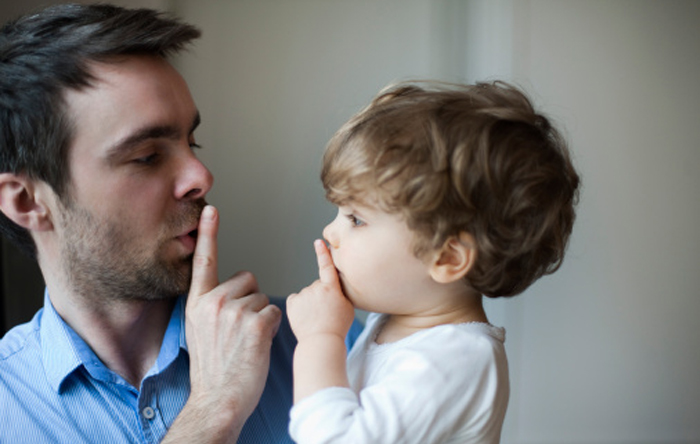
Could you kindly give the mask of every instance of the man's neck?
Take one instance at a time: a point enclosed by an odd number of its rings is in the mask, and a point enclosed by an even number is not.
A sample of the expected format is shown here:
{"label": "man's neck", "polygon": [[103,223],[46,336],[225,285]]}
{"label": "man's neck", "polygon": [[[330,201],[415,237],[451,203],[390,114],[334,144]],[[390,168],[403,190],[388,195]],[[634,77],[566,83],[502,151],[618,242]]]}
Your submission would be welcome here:
{"label": "man's neck", "polygon": [[69,326],[85,341],[104,364],[108,368],[121,376],[134,387],[138,389],[143,378],[156,361],[170,318],[175,303],[175,299],[152,301],[130,300],[115,300],[101,301],[89,300],[59,288],[54,288],[47,282],[51,302],[58,313]]}

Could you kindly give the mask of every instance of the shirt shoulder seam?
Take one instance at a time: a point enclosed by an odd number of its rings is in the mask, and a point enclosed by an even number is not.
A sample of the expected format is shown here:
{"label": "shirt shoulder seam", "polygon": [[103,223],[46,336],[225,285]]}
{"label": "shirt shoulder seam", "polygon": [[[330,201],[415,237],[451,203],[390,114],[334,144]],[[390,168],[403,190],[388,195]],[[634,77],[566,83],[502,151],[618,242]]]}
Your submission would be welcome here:
{"label": "shirt shoulder seam", "polygon": [[6,349],[0,349],[0,361],[6,361],[15,355],[21,352],[26,348],[27,344],[28,337],[33,334],[37,334],[39,330],[39,327],[34,327],[28,332],[20,336],[16,343]]}

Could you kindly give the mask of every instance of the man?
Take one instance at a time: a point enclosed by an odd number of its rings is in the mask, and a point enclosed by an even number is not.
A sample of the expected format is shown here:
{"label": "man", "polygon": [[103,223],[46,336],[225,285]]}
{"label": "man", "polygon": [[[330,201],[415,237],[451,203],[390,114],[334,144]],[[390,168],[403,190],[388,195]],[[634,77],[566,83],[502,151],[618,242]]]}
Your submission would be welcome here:
{"label": "man", "polygon": [[241,273],[221,284],[217,281],[216,240],[219,221],[216,210],[204,201],[214,178],[196,156],[195,132],[200,116],[185,82],[165,58],[199,36],[198,29],[149,10],[130,10],[104,5],[61,5],[7,24],[0,32],[0,230],[37,260],[46,282],[45,304],[30,323],[13,328],[0,342],[0,442],[237,442],[250,443],[290,442],[286,430],[291,397],[291,356],[295,341],[278,307],[259,292],[253,275]]}

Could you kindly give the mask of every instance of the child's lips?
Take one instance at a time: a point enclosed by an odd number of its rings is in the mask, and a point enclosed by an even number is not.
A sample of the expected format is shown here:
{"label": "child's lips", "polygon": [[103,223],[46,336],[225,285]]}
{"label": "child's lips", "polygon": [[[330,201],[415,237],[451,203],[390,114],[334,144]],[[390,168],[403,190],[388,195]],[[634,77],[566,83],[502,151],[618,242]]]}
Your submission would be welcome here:
{"label": "child's lips", "polygon": [[336,267],[336,269],[335,269],[339,280],[341,283],[341,285],[345,278],[343,272]]}
{"label": "child's lips", "polygon": [[347,285],[345,281],[346,281],[342,272],[338,271],[338,281],[342,292],[345,297],[347,297]]}

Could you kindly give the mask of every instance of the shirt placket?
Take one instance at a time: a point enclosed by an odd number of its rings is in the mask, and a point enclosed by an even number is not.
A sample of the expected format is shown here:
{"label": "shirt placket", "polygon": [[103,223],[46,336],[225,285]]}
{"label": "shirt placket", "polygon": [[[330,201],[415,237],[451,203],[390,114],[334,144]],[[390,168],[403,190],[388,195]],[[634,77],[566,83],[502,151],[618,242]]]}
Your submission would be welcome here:
{"label": "shirt placket", "polygon": [[145,442],[155,444],[161,441],[167,431],[160,407],[159,407],[156,387],[152,376],[143,381],[141,389],[137,401],[139,422],[141,426]]}

